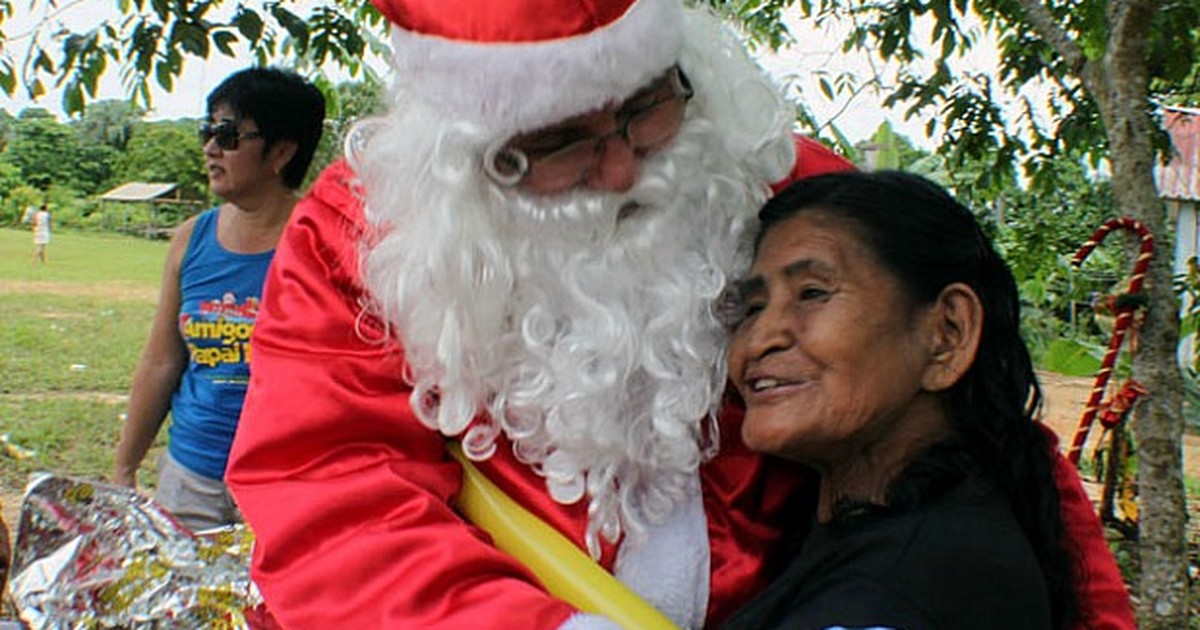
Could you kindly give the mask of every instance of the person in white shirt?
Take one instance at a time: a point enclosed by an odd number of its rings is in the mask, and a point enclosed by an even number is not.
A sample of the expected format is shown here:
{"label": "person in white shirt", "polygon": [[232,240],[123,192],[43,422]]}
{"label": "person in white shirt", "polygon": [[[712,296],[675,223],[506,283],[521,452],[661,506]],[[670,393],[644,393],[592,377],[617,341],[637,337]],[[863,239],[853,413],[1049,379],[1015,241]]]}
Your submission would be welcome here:
{"label": "person in white shirt", "polygon": [[44,263],[47,261],[46,256],[46,246],[49,244],[51,235],[51,217],[47,204],[42,204],[40,208],[32,215],[31,224],[33,235],[34,248],[33,263]]}

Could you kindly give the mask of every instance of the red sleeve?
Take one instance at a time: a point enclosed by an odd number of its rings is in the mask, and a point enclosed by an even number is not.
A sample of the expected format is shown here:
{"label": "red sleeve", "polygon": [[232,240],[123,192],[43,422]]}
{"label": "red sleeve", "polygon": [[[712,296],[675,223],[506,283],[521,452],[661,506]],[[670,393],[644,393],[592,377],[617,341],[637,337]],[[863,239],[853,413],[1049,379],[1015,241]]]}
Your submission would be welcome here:
{"label": "red sleeve", "polygon": [[[1136,625],[1129,597],[1122,576],[1105,538],[1102,527],[1093,505],[1086,493],[1075,468],[1062,455],[1056,455],[1054,473],[1060,496],[1062,517],[1067,535],[1075,556],[1074,566],[1077,571],[1079,617],[1074,627],[1078,630],[1136,630]],[[1053,443],[1058,441],[1051,435]]]}
{"label": "red sleeve", "polygon": [[361,228],[361,210],[350,190],[351,173],[344,164],[329,168],[296,210],[276,252],[252,340],[251,384],[230,458],[226,479],[257,538],[251,571],[272,612],[286,628],[558,628],[575,610],[545,593],[527,570],[488,544],[485,535],[460,519],[447,503],[460,487],[461,471],[445,454],[441,437],[417,421],[408,404],[409,389],[401,378],[402,350],[386,340],[378,323],[361,315],[356,251]]}

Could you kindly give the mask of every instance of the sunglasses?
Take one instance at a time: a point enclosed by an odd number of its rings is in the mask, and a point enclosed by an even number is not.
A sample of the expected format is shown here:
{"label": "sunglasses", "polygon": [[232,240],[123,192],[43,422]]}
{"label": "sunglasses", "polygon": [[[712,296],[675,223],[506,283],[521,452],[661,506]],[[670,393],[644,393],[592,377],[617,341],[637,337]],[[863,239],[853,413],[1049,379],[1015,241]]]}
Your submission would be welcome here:
{"label": "sunglasses", "polygon": [[261,138],[262,134],[256,131],[239,132],[235,123],[231,121],[222,121],[218,123],[204,122],[198,127],[198,136],[204,146],[211,140],[215,138],[217,147],[225,151],[236,151],[239,146],[239,140]]}

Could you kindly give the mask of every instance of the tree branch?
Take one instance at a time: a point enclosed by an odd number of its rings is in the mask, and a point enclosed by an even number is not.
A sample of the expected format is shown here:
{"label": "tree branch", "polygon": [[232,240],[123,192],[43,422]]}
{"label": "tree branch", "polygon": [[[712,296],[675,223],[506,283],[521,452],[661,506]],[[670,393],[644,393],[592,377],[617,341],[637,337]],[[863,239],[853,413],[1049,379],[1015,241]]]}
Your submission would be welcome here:
{"label": "tree branch", "polygon": [[1149,41],[1149,32],[1154,14],[1159,4],[1158,0],[1123,0],[1111,2],[1108,6],[1107,19],[1109,27],[1108,48],[1106,53],[1110,58],[1114,73],[1124,76],[1131,72],[1135,75],[1128,78],[1144,83],[1148,80],[1146,58]]}
{"label": "tree branch", "polygon": [[1059,24],[1055,17],[1045,5],[1038,0],[1018,0],[1019,5],[1023,8],[1035,32],[1051,46],[1063,59],[1071,70],[1079,76],[1084,76],[1085,69],[1089,64],[1083,50]]}

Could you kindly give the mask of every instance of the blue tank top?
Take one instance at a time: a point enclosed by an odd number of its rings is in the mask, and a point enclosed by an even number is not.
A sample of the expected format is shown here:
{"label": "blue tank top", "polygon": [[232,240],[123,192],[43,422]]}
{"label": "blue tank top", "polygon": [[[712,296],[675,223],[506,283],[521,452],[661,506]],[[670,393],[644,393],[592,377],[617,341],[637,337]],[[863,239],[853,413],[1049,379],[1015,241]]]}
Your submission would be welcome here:
{"label": "blue tank top", "polygon": [[261,297],[264,279],[275,250],[253,254],[239,254],[224,249],[217,240],[218,208],[204,211],[197,219],[180,269],[181,301],[178,324],[189,355],[189,360],[172,400],[168,450],[181,465],[198,474],[213,479],[222,479],[249,380],[250,338]]}

